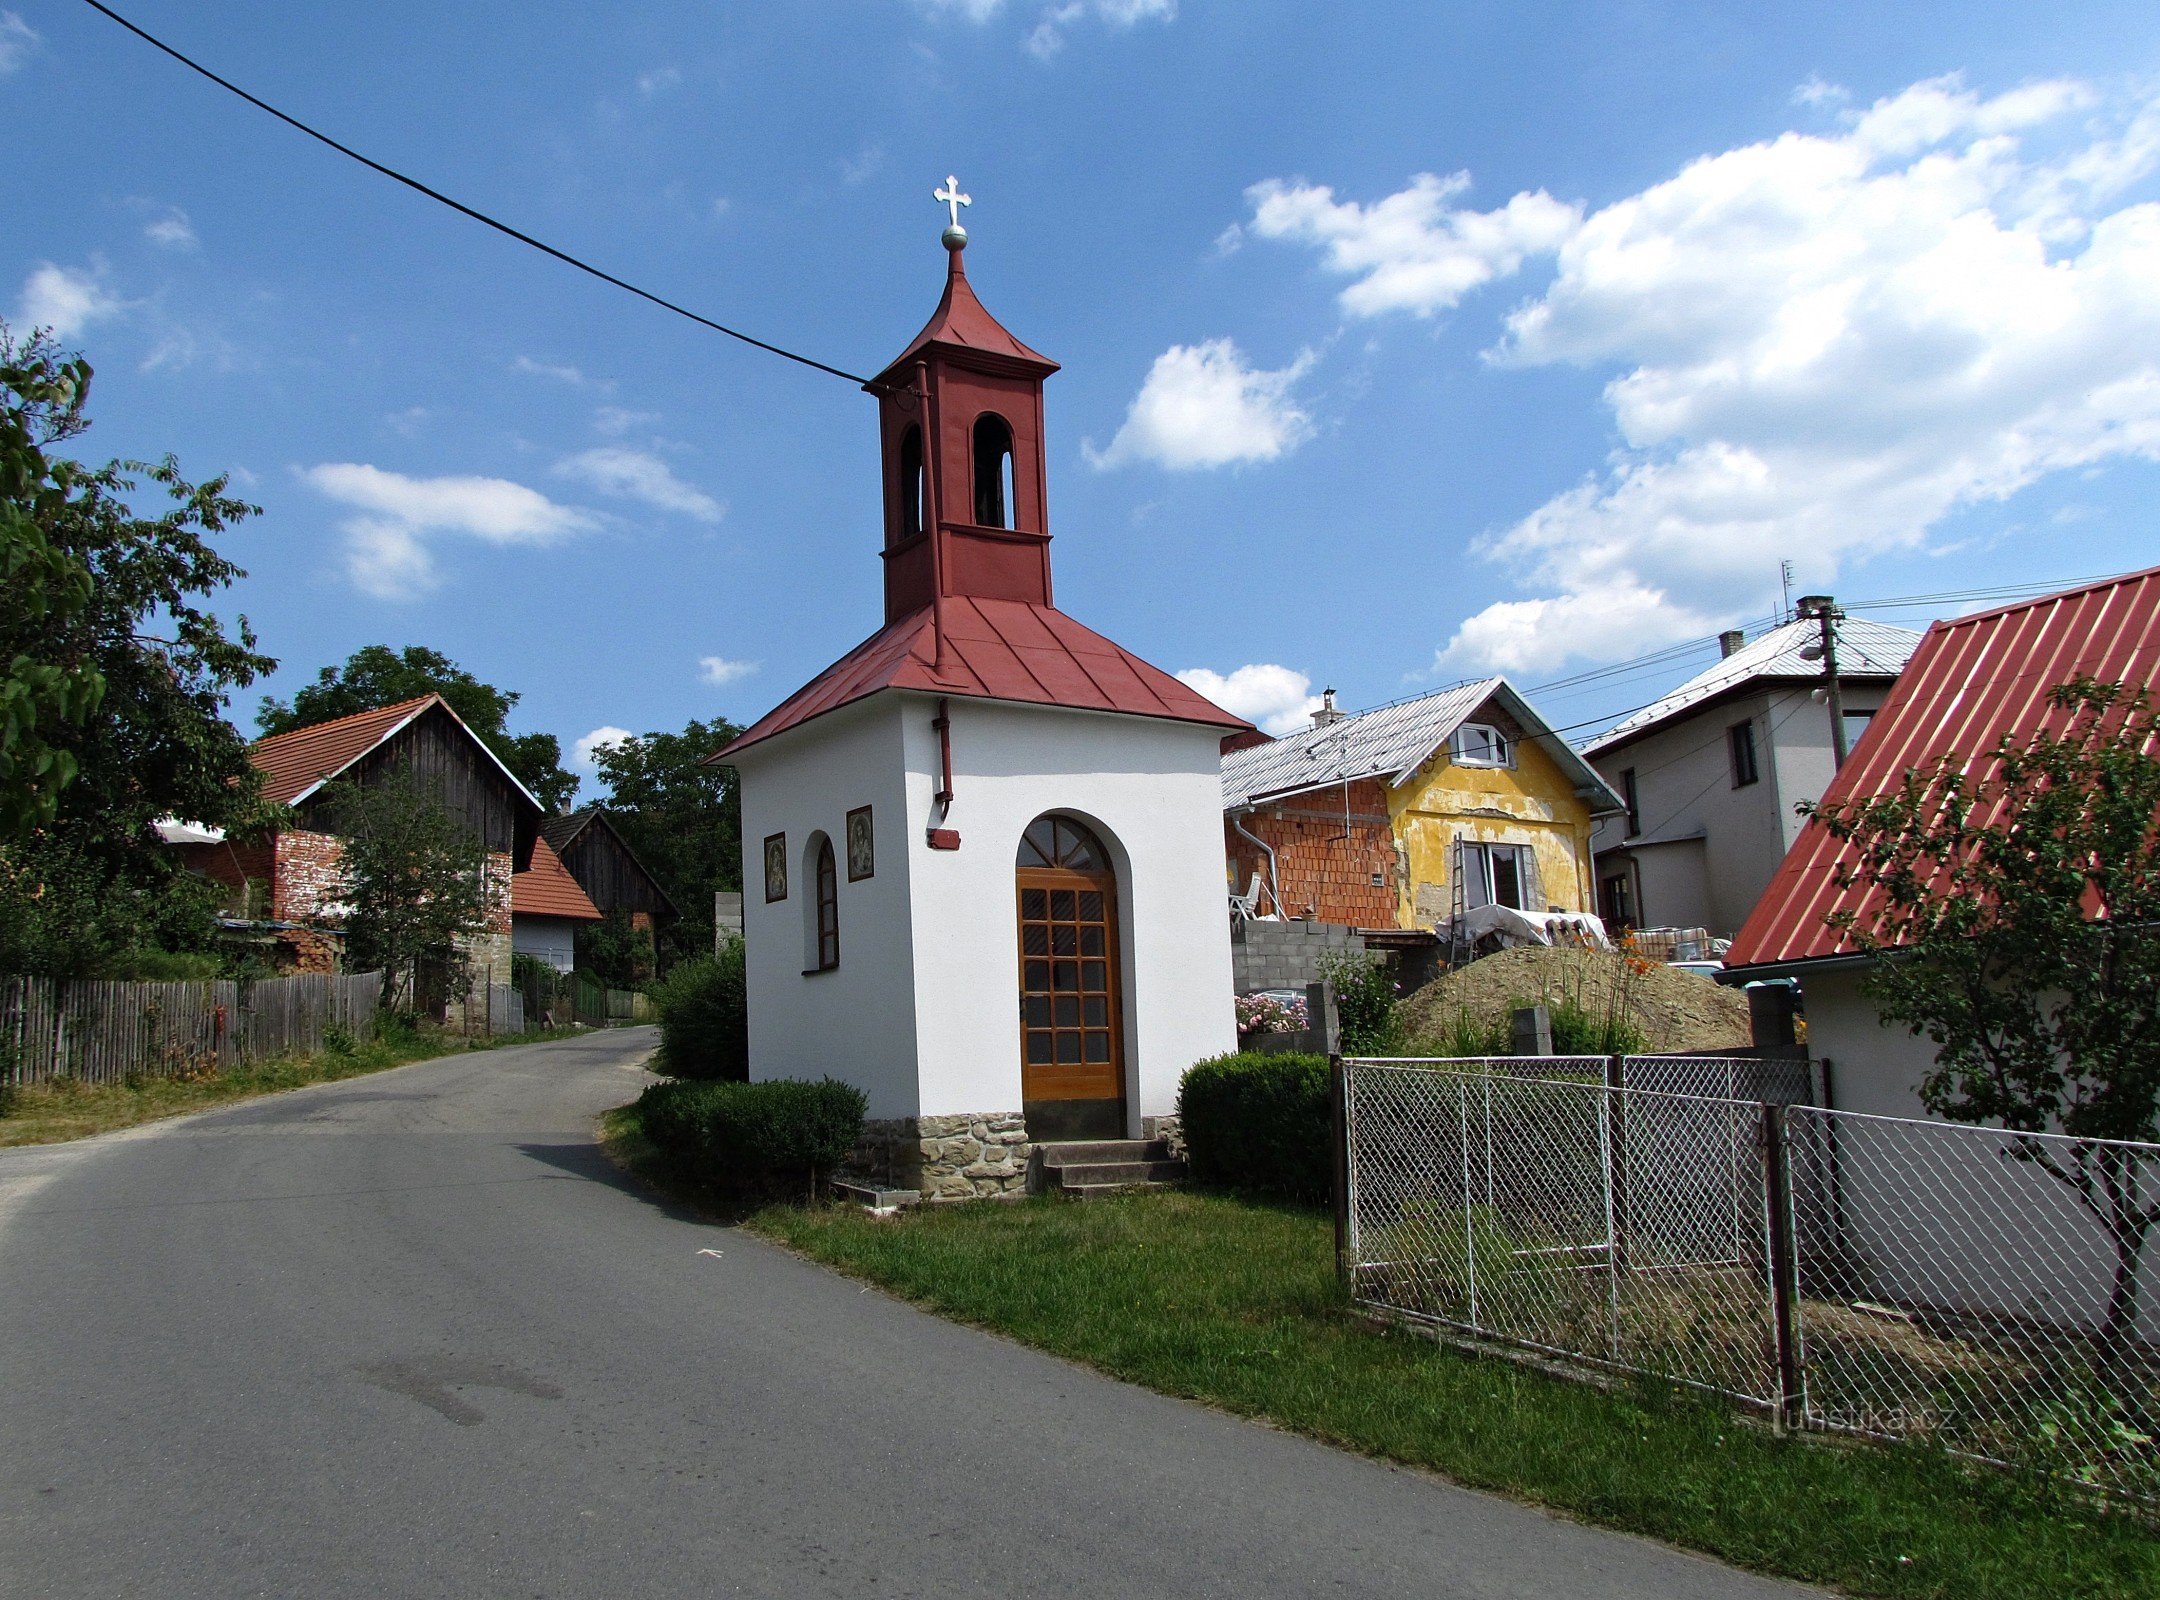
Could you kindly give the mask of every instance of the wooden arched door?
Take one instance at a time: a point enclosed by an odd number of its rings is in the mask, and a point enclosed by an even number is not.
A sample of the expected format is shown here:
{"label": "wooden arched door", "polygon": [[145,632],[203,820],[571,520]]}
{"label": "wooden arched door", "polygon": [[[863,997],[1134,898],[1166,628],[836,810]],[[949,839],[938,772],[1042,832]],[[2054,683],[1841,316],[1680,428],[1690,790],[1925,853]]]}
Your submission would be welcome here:
{"label": "wooden arched door", "polygon": [[1023,1106],[1031,1136],[1037,1140],[1122,1138],[1125,1134],[1124,1071],[1116,881],[1109,854],[1090,830],[1064,817],[1044,816],[1027,828],[1016,859]]}

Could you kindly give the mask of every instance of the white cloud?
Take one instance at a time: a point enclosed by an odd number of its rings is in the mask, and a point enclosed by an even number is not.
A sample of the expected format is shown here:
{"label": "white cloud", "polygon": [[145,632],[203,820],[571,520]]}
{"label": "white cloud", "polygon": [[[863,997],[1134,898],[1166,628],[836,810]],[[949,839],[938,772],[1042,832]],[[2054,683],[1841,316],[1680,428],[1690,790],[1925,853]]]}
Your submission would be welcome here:
{"label": "white cloud", "polygon": [[1100,470],[1144,460],[1172,469],[1206,468],[1279,458],[1312,436],[1311,419],[1292,397],[1292,390],[1316,359],[1308,350],[1285,368],[1271,370],[1248,367],[1233,341],[1223,337],[1194,346],[1174,346],[1156,359],[1108,449],[1082,446],[1091,464]]}
{"label": "white cloud", "polygon": [[12,11],[0,10],[0,75],[15,71],[40,42],[40,35]]}
{"label": "white cloud", "polygon": [[922,9],[933,17],[957,17],[966,21],[979,24],[988,22],[1002,10],[1006,0],[917,0]]}
{"label": "white cloud", "polygon": [[1176,0],[1065,0],[1046,9],[1025,40],[1025,47],[1040,60],[1049,60],[1063,49],[1069,29],[1090,15],[1114,30],[1128,30],[1143,21],[1169,22],[1176,17]]}
{"label": "white cloud", "polygon": [[153,242],[168,249],[185,250],[196,248],[198,237],[187,214],[178,206],[166,206],[159,209],[144,226],[144,235]]}
{"label": "white cloud", "polygon": [[636,87],[641,96],[650,98],[680,85],[683,80],[683,73],[679,67],[668,65],[642,73],[636,80]]}
{"label": "white cloud", "polygon": [[1190,668],[1175,673],[1177,679],[1224,709],[1259,726],[1263,731],[1279,736],[1309,725],[1310,714],[1322,705],[1322,697],[1312,693],[1309,675],[1276,664],[1247,664],[1226,675],[1204,668]]}
{"label": "white cloud", "polygon": [[[1941,78],[1839,113],[1831,132],[1783,135],[1694,160],[1670,179],[1598,209],[1573,227],[1515,230],[1511,248],[1468,252],[1493,278],[1518,269],[1522,252],[1551,251],[1556,272],[1545,290],[1511,313],[1488,361],[1496,368],[1567,364],[1610,370],[1605,394],[1621,444],[1605,466],[1474,547],[1531,591],[1472,616],[1438,654],[1439,669],[1545,671],[1572,657],[1610,657],[1709,632],[1764,604],[1784,556],[1799,563],[1803,584],[1828,587],[1843,566],[1889,550],[1924,548],[1932,529],[1959,508],[2004,498],[2047,474],[2136,457],[2160,461],[2160,204],[2118,199],[2160,168],[2160,100],[2104,102],[2085,84],[2043,81],[1988,98]],[[1419,179],[1401,194],[1345,216],[1326,193],[1260,186],[1261,203],[1292,197],[1283,232],[1327,247],[1331,265],[1363,274],[1343,298],[1352,314],[1440,309],[1465,291],[1452,244],[1470,237],[1432,179]]]}
{"label": "white cloud", "polygon": [[650,453],[621,446],[603,446],[585,450],[558,462],[554,473],[579,480],[604,493],[636,499],[654,507],[716,524],[724,514],[724,505],[710,495],[677,477],[667,464]]}
{"label": "white cloud", "polygon": [[597,408],[594,414],[593,425],[597,432],[610,437],[618,437],[636,428],[647,426],[660,420],[659,413],[632,410],[617,406],[610,405]]}
{"label": "white cloud", "polygon": [[886,152],[881,144],[865,143],[854,158],[843,158],[838,165],[843,182],[857,186],[875,176],[886,164]]}
{"label": "white cloud", "polygon": [[1527,256],[1557,249],[1581,223],[1581,208],[1555,200],[1543,191],[1519,193],[1496,211],[1456,210],[1449,202],[1470,188],[1468,173],[1445,177],[1418,173],[1407,188],[1370,205],[1337,200],[1329,187],[1267,180],[1246,191],[1254,210],[1250,231],[1262,237],[1323,245],[1328,268],[1357,278],[1340,296],[1344,311],[1359,317],[1404,310],[1424,315],[1451,309],[1472,289],[1519,270]]}
{"label": "white cloud", "polygon": [[597,387],[604,390],[612,388],[612,384],[591,380],[577,366],[542,362],[521,354],[513,364],[513,370],[524,375],[543,377],[575,387]]}
{"label": "white cloud", "polygon": [[18,321],[25,328],[48,327],[56,339],[67,341],[79,337],[92,323],[110,318],[127,309],[127,303],[106,287],[102,262],[89,269],[63,267],[47,261],[34,269],[23,284]]}
{"label": "white cloud", "polygon": [[593,771],[597,765],[596,755],[602,748],[618,744],[636,737],[630,730],[610,725],[602,725],[573,741],[573,761],[577,765]]}
{"label": "white cloud", "polygon": [[329,463],[302,470],[300,477],[323,494],[361,513],[345,522],[347,574],[358,588],[381,599],[407,599],[436,586],[439,580],[427,535],[467,535],[500,547],[545,545],[595,527],[596,519],[588,512],[558,504],[532,489],[505,479],[470,476],[415,478],[358,463]]}
{"label": "white cloud", "polygon": [[760,663],[754,661],[732,660],[709,654],[700,658],[700,675],[705,683],[715,686],[725,686],[750,676],[758,670]]}

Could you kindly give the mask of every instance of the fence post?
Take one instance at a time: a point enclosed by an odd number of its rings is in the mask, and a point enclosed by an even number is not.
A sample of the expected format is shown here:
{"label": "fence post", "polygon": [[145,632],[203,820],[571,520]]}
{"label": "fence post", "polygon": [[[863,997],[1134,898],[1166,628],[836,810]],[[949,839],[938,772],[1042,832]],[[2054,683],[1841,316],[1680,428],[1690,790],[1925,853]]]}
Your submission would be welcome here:
{"label": "fence post", "polygon": [[1354,1294],[1349,1248],[1349,1221],[1348,1078],[1344,1061],[1339,1052],[1330,1052],[1329,1075],[1331,1178],[1335,1257],[1338,1282],[1347,1294]]}
{"label": "fence post", "polygon": [[1615,1055],[1606,1057],[1604,1063],[1607,1168],[1606,1177],[1610,1224],[1610,1267],[1615,1279],[1626,1269],[1629,1211],[1626,1178],[1625,1130],[1624,1057]]}
{"label": "fence post", "polygon": [[1772,1318],[1779,1389],[1776,1420],[1780,1430],[1796,1426],[1802,1419],[1803,1392],[1798,1323],[1798,1286],[1795,1242],[1792,1230],[1792,1212],[1786,1106],[1767,1103],[1761,1107],[1760,1133],[1767,1216],[1767,1248],[1772,1307]]}

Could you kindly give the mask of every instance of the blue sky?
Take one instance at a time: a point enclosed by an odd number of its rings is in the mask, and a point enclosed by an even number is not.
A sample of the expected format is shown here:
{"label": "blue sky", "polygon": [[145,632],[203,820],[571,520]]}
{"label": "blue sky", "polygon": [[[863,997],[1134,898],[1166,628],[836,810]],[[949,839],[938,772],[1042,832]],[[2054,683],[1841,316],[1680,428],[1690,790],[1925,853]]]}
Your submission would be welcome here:
{"label": "blue sky", "polygon": [[[129,3],[135,20],[286,109],[485,210],[704,312],[853,371],[875,371],[928,316],[943,273],[933,186],[953,171],[972,195],[970,277],[1003,322],[1065,365],[1048,388],[1059,604],[1137,652],[1278,725],[1324,684],[1363,707],[1493,668],[1532,686],[1767,615],[1789,558],[1803,588],[1876,598],[2075,578],[2151,563],[2160,462],[2160,31],[2146,6],[1287,5],[1255,0],[832,0],[819,6]],[[757,715],[875,627],[880,615],[873,404],[849,385],[728,342],[550,262],[317,147],[165,60],[74,0],[1,2],[0,315],[55,323],[98,367],[92,454],[175,454],[198,477],[229,469],[266,512],[227,544],[250,574],[233,596],[281,662],[280,693],[366,642],[427,643],[525,697],[513,724],[563,737]],[[1589,723],[1650,699],[1709,652],[1538,697],[1556,724]]]}

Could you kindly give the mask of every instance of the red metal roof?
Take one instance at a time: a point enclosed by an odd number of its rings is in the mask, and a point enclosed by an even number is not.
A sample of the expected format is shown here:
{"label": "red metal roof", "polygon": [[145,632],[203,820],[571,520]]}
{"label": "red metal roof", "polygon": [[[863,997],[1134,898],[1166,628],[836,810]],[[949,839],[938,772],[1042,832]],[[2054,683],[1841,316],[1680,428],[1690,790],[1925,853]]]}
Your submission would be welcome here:
{"label": "red metal roof", "polygon": [[[1824,804],[1890,791],[1904,772],[1950,755],[1966,758],[1970,772],[2005,735],[2024,735],[2068,721],[2046,703],[2050,689],[2075,677],[2149,685],[2160,675],[2160,566],[2096,584],[1933,625],[1848,760],[1824,794]],[[1880,900],[1871,884],[1839,887],[1839,869],[1858,857],[1812,818],[1802,830],[1725,957],[1728,967],[1779,965],[1851,954],[1851,941],[1824,922],[1831,913],[1852,912],[1864,923]]]}
{"label": "red metal roof", "polygon": [[999,323],[979,301],[966,277],[961,250],[950,251],[948,278],[941,301],[927,324],[881,374],[879,384],[904,378],[900,371],[929,345],[944,345],[1005,358],[1037,370],[1042,377],[1058,370],[1058,364],[1022,343]]}
{"label": "red metal roof", "polygon": [[932,667],[935,648],[931,609],[926,607],[891,624],[856,647],[708,760],[717,762],[831,710],[886,689],[910,689],[932,694],[982,698],[1152,716],[1242,731],[1250,726],[1167,674],[1048,605],[954,595],[943,601],[946,641],[943,675]]}
{"label": "red metal roof", "polygon": [[531,915],[599,921],[603,916],[545,839],[536,841],[529,868],[512,876],[512,915]]}
{"label": "red metal roof", "polygon": [[250,747],[251,758],[264,777],[264,797],[278,804],[291,804],[318,785],[336,775],[403,726],[440,697],[432,694],[261,738]]}

